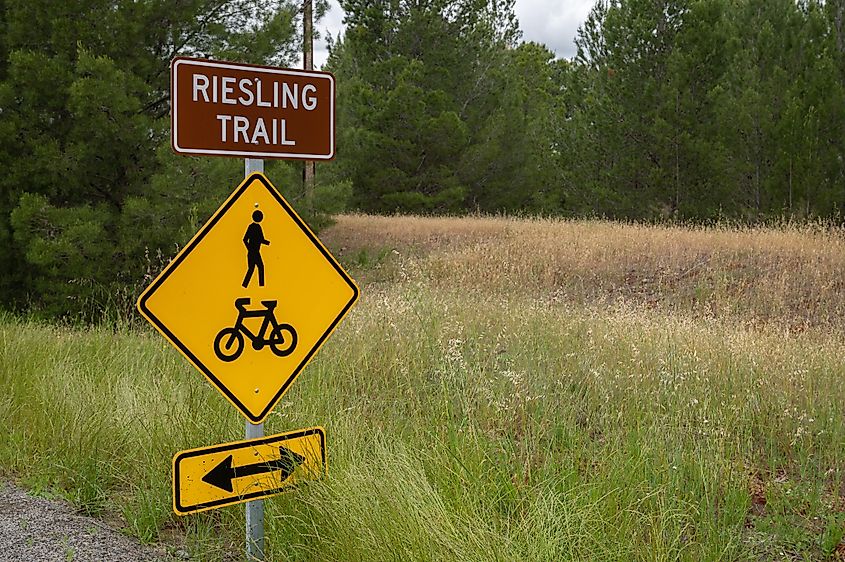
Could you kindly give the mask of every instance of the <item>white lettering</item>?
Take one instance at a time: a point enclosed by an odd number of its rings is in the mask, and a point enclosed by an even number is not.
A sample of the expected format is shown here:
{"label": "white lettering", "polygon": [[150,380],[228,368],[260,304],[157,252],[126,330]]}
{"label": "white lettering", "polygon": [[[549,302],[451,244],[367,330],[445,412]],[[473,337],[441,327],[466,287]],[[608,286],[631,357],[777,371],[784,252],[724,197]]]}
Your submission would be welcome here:
{"label": "white lettering", "polygon": [[231,120],[231,116],[227,115],[217,115],[217,119],[221,122],[221,142],[227,142],[227,121]]}
{"label": "white lettering", "polygon": [[221,100],[223,104],[231,104],[233,105],[237,103],[235,99],[228,96],[234,93],[233,85],[235,82],[235,78],[229,77],[223,77],[221,81],[222,85],[222,98]]}
{"label": "white lettering", "polygon": [[288,140],[286,137],[286,121],[283,119],[280,120],[281,134],[281,143],[279,144],[292,146],[296,144],[296,142],[292,140]]}
{"label": "white lettering", "polygon": [[252,139],[252,144],[258,144],[258,138],[259,136],[263,137],[263,141],[265,144],[269,144],[269,139],[266,128],[263,118],[258,117],[255,128],[253,132]]}
{"label": "white lettering", "polygon": [[233,129],[233,141],[237,143],[239,134],[243,135],[243,142],[248,143],[250,142],[247,134],[247,130],[249,126],[249,121],[246,117],[240,116],[234,116]]}
{"label": "white lettering", "polygon": [[218,78],[215,74],[212,77],[212,103],[218,103]]}
{"label": "white lettering", "polygon": [[198,101],[198,92],[201,92],[205,102],[208,103],[209,101],[207,91],[209,84],[208,77],[202,74],[193,74],[193,100],[194,102]]}
{"label": "white lettering", "polygon": [[260,79],[256,78],[255,77],[257,105],[260,107],[271,107],[271,103],[268,101],[262,101],[262,83]]}
{"label": "white lettering", "polygon": [[254,104],[254,93],[250,89],[253,83],[248,79],[241,79],[239,82],[239,88],[243,95],[238,98],[238,101],[243,105],[248,106]]}
{"label": "white lettering", "polygon": [[309,98],[306,94],[307,91],[316,92],[315,86],[309,84],[304,86],[302,90],[302,99],[303,107],[308,111],[314,110],[317,106],[317,96],[311,96]]}
{"label": "white lettering", "polygon": [[282,83],[284,97],[282,101],[282,108],[288,108],[288,100],[292,105],[293,110],[298,108],[298,101],[297,97],[298,89],[298,84],[293,84],[293,90],[291,91],[289,83]]}

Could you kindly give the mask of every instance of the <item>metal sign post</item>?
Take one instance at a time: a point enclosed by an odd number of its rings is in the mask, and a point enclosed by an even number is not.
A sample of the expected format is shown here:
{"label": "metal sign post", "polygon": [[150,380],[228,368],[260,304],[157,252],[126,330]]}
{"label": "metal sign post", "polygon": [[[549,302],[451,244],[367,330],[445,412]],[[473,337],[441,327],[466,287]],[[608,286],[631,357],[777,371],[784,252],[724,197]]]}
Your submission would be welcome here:
{"label": "metal sign post", "polygon": [[[175,153],[199,156],[211,155],[244,158],[245,179],[141,294],[136,305],[141,314],[209,380],[246,419],[245,440],[183,451],[173,457],[173,510],[178,516],[245,502],[246,559],[255,562],[265,562],[264,498],[292,489],[297,482],[320,478],[327,473],[325,429],[313,427],[266,437],[262,423],[357,300],[360,292],[349,275],[266,177],[263,157],[311,161],[333,159],[335,150],[335,82],[330,73],[178,57],[171,62],[171,142]],[[256,334],[250,320],[264,319]]]}
{"label": "metal sign post", "polygon": [[[265,561],[264,520],[264,499],[250,501],[245,504],[246,534],[246,552],[247,560],[261,562]],[[245,421],[245,439],[259,438],[264,436],[264,423],[255,424]],[[264,161],[260,159],[252,159],[248,158],[244,160],[245,166],[245,178],[256,172],[264,172]]]}
{"label": "metal sign post", "polygon": [[[246,552],[247,560],[251,562],[255,561],[259,562],[263,562],[265,558],[264,521],[264,499],[259,499],[246,502],[245,506],[246,524]],[[253,424],[246,420],[245,425],[245,438],[250,439],[259,438],[264,436],[264,423]]]}

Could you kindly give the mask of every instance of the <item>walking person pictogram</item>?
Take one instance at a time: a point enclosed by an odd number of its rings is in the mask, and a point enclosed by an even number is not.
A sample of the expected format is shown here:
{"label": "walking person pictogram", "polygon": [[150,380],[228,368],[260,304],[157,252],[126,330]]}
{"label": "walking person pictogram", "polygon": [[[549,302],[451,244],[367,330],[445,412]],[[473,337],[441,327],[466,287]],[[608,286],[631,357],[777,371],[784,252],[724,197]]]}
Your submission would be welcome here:
{"label": "walking person pictogram", "polygon": [[262,245],[269,245],[271,241],[265,240],[263,231],[259,223],[263,220],[263,214],[259,209],[252,213],[253,222],[248,227],[244,236],[243,241],[247,250],[247,258],[248,268],[244,279],[242,285],[245,289],[249,284],[254,270],[258,269],[258,285],[264,287],[264,265],[260,253]]}

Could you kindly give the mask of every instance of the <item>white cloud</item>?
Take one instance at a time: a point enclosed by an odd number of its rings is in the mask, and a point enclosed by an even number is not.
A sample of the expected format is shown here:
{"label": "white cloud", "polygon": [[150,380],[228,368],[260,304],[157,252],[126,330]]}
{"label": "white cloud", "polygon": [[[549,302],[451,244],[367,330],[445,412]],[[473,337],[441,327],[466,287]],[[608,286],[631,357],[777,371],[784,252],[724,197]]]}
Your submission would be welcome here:
{"label": "white cloud", "polygon": [[[516,0],[515,9],[523,34],[523,40],[543,43],[560,58],[572,58],[575,54],[574,39],[578,28],[585,20],[596,0]],[[315,67],[320,68],[324,65],[328,56],[325,40],[327,31],[335,38],[342,29],[343,13],[336,0],[331,0],[330,9],[317,25],[323,39],[315,42]]]}
{"label": "white cloud", "polygon": [[336,0],[330,0],[330,8],[323,18],[316,26],[321,36],[319,40],[315,41],[314,50],[314,60],[315,68],[322,68],[326,61],[328,56],[328,51],[326,45],[326,40],[327,34],[331,34],[332,38],[336,39],[343,27],[342,21],[344,16],[344,12],[340,7]]}
{"label": "white cloud", "polygon": [[515,11],[523,33],[523,40],[545,44],[551,50],[560,58],[572,58],[576,52],[574,41],[578,27],[584,22],[594,4],[594,0],[516,0]]}

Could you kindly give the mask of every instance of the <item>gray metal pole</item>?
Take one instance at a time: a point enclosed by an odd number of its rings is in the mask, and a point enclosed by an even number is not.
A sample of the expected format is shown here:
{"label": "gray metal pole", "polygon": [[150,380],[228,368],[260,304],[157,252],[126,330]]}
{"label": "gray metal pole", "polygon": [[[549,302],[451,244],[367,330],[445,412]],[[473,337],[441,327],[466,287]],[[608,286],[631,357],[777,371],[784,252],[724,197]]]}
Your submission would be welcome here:
{"label": "gray metal pole", "polygon": [[[245,503],[246,527],[246,556],[248,561],[265,562],[264,520],[264,500],[254,500]],[[245,439],[264,437],[264,423],[253,424],[246,420],[245,425]],[[260,159],[245,159],[245,176],[249,176],[252,172],[264,172],[264,161]]]}
{"label": "gray metal pole", "polygon": [[252,159],[248,158],[244,160],[245,166],[245,177],[254,172],[264,172],[264,159]]}
{"label": "gray metal pole", "polygon": [[[248,561],[253,562],[265,562],[264,519],[264,500],[260,499],[246,502],[245,506],[246,524],[246,556]],[[260,438],[264,436],[264,424],[253,424],[247,421],[245,427],[245,435],[246,439]]]}

